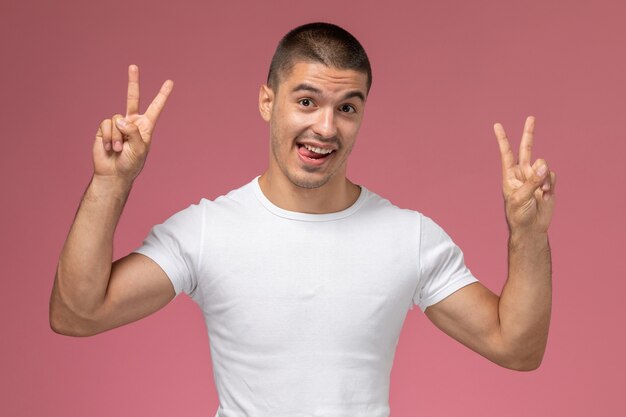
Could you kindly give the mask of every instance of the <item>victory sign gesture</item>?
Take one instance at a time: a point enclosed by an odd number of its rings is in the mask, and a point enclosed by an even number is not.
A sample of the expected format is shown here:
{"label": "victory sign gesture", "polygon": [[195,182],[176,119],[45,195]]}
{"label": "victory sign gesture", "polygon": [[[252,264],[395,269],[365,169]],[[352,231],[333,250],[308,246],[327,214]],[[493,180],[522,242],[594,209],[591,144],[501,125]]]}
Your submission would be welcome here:
{"label": "victory sign gesture", "polygon": [[155,311],[167,303],[175,294],[170,281],[159,266],[144,256],[134,253],[113,262],[113,243],[114,233],[132,186],[133,181],[141,171],[148,153],[155,124],[173,87],[173,82],[169,80],[164,82],[159,92],[143,115],[139,113],[139,71],[136,65],[130,65],[128,71],[128,86],[126,115],[117,114],[102,121],[96,135],[92,151],[93,155],[94,172],[80,205],[60,256],[50,303],[50,324],[55,331],[70,335],[92,335],[134,321]]}
{"label": "victory sign gesture", "polygon": [[502,160],[503,188],[506,216],[510,231],[515,232],[547,233],[552,217],[554,205],[554,191],[556,179],[556,174],[550,170],[545,160],[537,159],[531,166],[531,154],[533,142],[535,118],[530,115],[526,120],[519,150],[519,160],[515,158],[502,125],[497,122],[494,126],[494,131],[498,141]]}
{"label": "victory sign gesture", "polygon": [[102,121],[98,130],[93,148],[94,176],[117,177],[131,183],[141,171],[148,153],[155,124],[173,88],[173,83],[170,79],[164,82],[159,92],[148,107],[144,114],[139,114],[139,101],[140,97],[139,80],[139,68],[135,65],[130,65],[128,69],[128,84],[126,117],[118,114]]}

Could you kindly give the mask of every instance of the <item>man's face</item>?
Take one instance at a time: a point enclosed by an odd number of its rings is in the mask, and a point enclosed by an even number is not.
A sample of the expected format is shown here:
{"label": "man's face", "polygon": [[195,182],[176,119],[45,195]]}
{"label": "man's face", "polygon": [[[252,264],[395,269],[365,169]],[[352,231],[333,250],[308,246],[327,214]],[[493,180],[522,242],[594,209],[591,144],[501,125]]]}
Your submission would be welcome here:
{"label": "man's face", "polygon": [[262,117],[270,123],[271,154],[269,171],[275,175],[281,173],[294,185],[305,188],[318,188],[331,181],[341,181],[345,178],[346,162],[354,144],[362,120],[367,90],[367,74],[351,70],[344,70],[328,67],[321,63],[307,62],[298,62],[288,74],[281,74],[278,88],[270,89],[266,86],[261,87],[259,103]]}

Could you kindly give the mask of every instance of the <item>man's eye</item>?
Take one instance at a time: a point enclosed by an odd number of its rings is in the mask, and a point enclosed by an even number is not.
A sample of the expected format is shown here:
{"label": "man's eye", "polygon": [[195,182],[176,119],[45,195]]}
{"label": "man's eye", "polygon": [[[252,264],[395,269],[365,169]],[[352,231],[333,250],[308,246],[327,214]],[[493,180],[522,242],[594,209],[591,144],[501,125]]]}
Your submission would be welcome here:
{"label": "man's eye", "polygon": [[351,105],[345,104],[340,107],[340,110],[341,112],[352,113],[356,112],[356,109]]}
{"label": "man's eye", "polygon": [[307,98],[299,100],[299,102],[300,104],[306,107],[308,107],[312,105],[312,101],[309,99],[305,99]]}

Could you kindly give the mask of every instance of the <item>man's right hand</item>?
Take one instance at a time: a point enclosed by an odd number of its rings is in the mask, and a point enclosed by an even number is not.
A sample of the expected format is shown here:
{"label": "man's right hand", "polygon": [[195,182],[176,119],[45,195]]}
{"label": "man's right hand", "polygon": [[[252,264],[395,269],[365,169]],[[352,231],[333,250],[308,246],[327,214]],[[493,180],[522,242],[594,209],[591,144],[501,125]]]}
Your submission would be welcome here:
{"label": "man's right hand", "polygon": [[166,305],[176,295],[173,285],[161,267],[148,257],[134,253],[112,263],[114,232],[134,180],[142,169],[149,149],[154,126],[173,87],[172,81],[167,80],[144,114],[139,114],[139,75],[137,66],[131,65],[129,69],[128,95],[126,116],[116,115],[102,122],[98,131],[93,149],[94,174],[82,200],[60,256],[50,301],[50,326],[58,333],[75,336],[86,336],[102,332],[142,318]]}
{"label": "man's right hand", "polygon": [[139,114],[139,100],[140,96],[139,81],[139,68],[135,65],[130,65],[128,71],[128,88],[126,117],[117,114],[110,118],[102,121],[97,133],[93,148],[94,176],[113,177],[131,183],[141,171],[148,153],[154,128],[160,114],[173,88],[173,83],[170,79],[164,82],[159,92],[147,109],[144,114]]}

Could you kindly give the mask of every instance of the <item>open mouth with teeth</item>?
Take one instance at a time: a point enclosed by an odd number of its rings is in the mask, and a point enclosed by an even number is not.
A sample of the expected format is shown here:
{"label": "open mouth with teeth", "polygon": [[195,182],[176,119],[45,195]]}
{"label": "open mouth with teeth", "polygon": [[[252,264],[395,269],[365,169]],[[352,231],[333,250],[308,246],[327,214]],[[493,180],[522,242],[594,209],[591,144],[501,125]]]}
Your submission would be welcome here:
{"label": "open mouth with teeth", "polygon": [[307,144],[298,144],[298,152],[300,156],[307,160],[318,162],[322,162],[335,152],[333,149],[326,149],[317,147]]}

